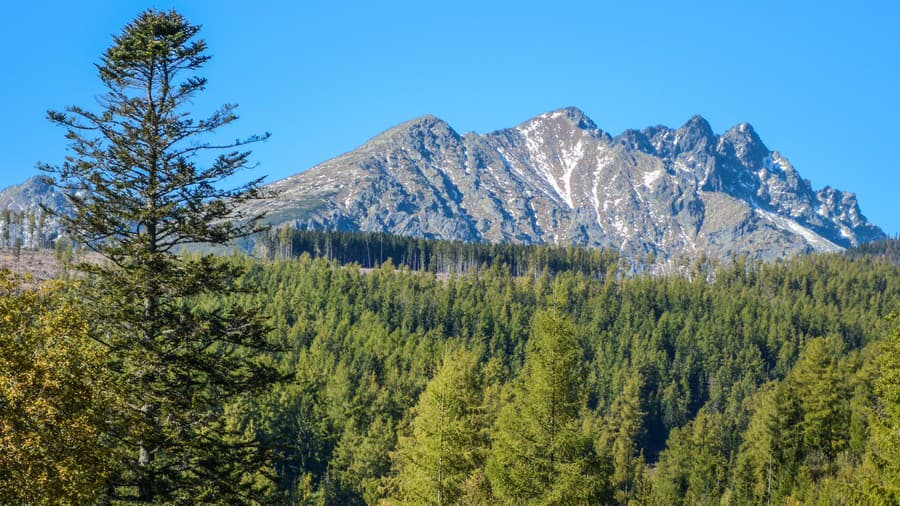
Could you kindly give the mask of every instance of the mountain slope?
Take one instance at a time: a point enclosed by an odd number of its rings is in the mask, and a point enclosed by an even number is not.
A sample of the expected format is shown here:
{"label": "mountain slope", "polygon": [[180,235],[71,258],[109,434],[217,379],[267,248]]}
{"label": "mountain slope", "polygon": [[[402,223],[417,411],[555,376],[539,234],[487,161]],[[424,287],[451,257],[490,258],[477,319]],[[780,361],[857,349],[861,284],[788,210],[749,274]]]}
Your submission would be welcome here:
{"label": "mountain slope", "polygon": [[885,236],[861,214],[854,195],[827,187],[815,191],[780,153],[769,150],[749,124],[741,124],[717,136],[703,118],[695,116],[679,129],[656,126],[611,137],[577,108],[567,108],[540,115],[517,126],[483,135],[458,133],[438,118],[427,115],[389,129],[355,150],[270,185],[279,195],[273,200],[253,204],[255,210],[267,210],[270,223],[297,227],[391,232],[404,235],[472,241],[572,244],[613,247],[630,256],[651,254],[669,261],[705,253],[719,258],[742,252],[756,258],[771,259],[808,251],[836,251]]}
{"label": "mountain slope", "polygon": [[59,219],[43,212],[41,205],[66,212],[71,209],[64,195],[46,183],[42,177],[35,176],[18,185],[14,185],[0,190],[0,247],[13,247],[17,245],[30,249],[49,246],[60,236],[60,226]]}

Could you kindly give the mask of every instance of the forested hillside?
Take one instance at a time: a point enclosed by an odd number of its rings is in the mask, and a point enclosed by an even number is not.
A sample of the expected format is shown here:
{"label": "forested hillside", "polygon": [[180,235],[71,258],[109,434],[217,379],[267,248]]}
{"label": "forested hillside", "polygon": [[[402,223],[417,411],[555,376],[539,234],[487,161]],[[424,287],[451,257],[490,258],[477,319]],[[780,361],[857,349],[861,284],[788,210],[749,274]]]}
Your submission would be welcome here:
{"label": "forested hillside", "polygon": [[[747,263],[737,258],[729,268],[698,264],[684,276],[626,276],[616,272],[614,256],[587,250],[509,246],[509,255],[531,266],[516,276],[502,259],[460,275],[440,276],[387,263],[371,270],[307,255],[276,261],[234,256],[227,261],[246,272],[226,300],[209,294],[190,303],[205,312],[228,307],[253,307],[270,316],[271,338],[281,351],[263,358],[288,378],[264,393],[220,399],[226,430],[270,451],[266,465],[240,482],[266,503],[309,504],[759,504],[763,503],[892,504],[898,500],[900,334],[895,316],[900,300],[900,269],[879,253],[896,248],[887,244],[872,253],[809,255],[780,264]],[[79,309],[80,290],[92,290],[90,279],[44,287],[34,296],[6,277],[0,299],[6,312],[22,316],[2,322],[2,334],[24,336],[3,343],[4,402],[16,409],[3,411],[0,443],[19,452],[4,455],[0,483],[9,494],[24,479],[39,479],[53,495],[16,496],[29,503],[52,503],[54,498],[92,498],[106,475],[116,472],[102,414],[118,403],[117,386],[101,367],[106,351],[84,338],[87,310]],[[592,268],[552,269],[529,254],[550,258],[596,258]],[[484,245],[434,245],[476,259]],[[62,410],[78,417],[78,445],[68,445],[69,418],[59,418]],[[29,361],[49,352],[63,360]],[[31,307],[42,317],[28,319],[22,309]]]}
{"label": "forested hillside", "polygon": [[536,270],[514,277],[504,265],[441,281],[430,274],[384,266],[369,273],[305,255],[300,259],[252,264],[243,283],[259,291],[243,302],[266,307],[287,350],[280,363],[297,381],[256,402],[259,434],[286,442],[278,465],[280,484],[294,500],[342,504],[373,504],[385,499],[400,503],[578,503],[639,501],[660,504],[719,502],[754,505],[766,501],[850,501],[849,489],[888,501],[894,463],[880,455],[895,439],[876,440],[874,427],[897,422],[884,407],[892,402],[889,371],[899,355],[883,353],[898,325],[888,317],[900,301],[900,270],[884,260],[830,255],[801,257],[781,265],[743,263],[692,277],[598,278],[564,270],[554,275]]}

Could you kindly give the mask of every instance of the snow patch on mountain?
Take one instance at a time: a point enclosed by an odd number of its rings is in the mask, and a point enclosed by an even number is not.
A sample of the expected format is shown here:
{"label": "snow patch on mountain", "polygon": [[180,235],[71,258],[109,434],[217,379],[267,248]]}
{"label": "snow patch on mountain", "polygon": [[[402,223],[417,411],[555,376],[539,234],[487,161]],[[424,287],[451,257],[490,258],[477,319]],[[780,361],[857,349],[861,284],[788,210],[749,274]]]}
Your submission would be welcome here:
{"label": "snow patch on mountain", "polygon": [[759,208],[754,208],[755,212],[783,230],[789,231],[799,235],[813,248],[818,251],[829,252],[834,252],[843,251],[844,249],[795,221],[788,218]]}

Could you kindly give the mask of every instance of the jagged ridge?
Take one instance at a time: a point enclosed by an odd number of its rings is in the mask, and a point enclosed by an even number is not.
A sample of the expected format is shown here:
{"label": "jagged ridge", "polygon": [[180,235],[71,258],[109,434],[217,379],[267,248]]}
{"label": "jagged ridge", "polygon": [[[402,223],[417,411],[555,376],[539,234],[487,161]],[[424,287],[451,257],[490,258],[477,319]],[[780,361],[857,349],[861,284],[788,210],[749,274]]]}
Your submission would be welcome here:
{"label": "jagged ridge", "polygon": [[348,230],[381,231],[414,236],[474,241],[573,244],[619,248],[625,255],[652,255],[669,260],[705,253],[719,258],[741,252],[763,260],[809,251],[835,251],[885,236],[861,214],[854,195],[826,187],[815,192],[781,153],[769,150],[749,124],[740,124],[717,136],[703,117],[695,116],[677,130],[662,126],[627,131],[615,137],[604,132],[579,109],[572,107],[544,113],[515,127],[486,134],[460,134],[435,116],[424,116],[385,131],[356,150],[270,185],[281,196],[263,205],[274,225]]}
{"label": "jagged ridge", "polygon": [[[886,236],[863,216],[854,195],[828,187],[814,191],[780,152],[769,150],[751,126],[744,122],[717,136],[704,118],[695,115],[677,130],[663,126],[626,131],[612,138],[576,107],[548,112],[514,127],[481,135],[472,132],[462,135],[440,119],[428,114],[387,130],[355,150],[270,185],[278,197],[250,204],[249,212],[266,211],[270,224],[300,228],[375,231],[422,237],[474,241],[569,244],[612,247],[633,258],[652,254],[658,259],[671,262],[704,254],[719,258],[738,253],[766,260],[809,251],[835,251]],[[24,238],[29,246],[58,236],[58,223],[42,221],[39,233],[30,233],[27,216],[39,216],[38,203],[65,210],[65,198],[35,177],[24,184],[0,191],[0,210],[9,209],[15,223],[0,221],[0,227]]]}

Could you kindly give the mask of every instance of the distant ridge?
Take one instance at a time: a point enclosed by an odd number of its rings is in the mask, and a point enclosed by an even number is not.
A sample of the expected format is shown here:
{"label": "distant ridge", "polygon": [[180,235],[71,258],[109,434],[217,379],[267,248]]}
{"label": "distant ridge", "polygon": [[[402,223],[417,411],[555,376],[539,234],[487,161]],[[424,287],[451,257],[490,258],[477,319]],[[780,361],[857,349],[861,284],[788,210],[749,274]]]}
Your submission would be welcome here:
{"label": "distant ridge", "polygon": [[[831,188],[813,189],[780,152],[769,150],[749,123],[742,123],[717,136],[704,118],[695,115],[679,128],[656,126],[609,135],[578,108],[568,107],[540,115],[516,126],[485,134],[460,134],[436,116],[425,115],[386,130],[356,149],[269,185],[278,195],[273,199],[248,203],[248,212],[267,211],[267,221],[276,227],[381,232],[424,238],[534,244],[568,244],[612,248],[633,259],[653,258],[663,263],[681,262],[705,255],[722,259],[737,254],[768,260],[814,251],[837,251],[887,237],[863,216],[854,194]],[[36,177],[0,191],[0,247],[36,247],[52,245],[60,233],[58,220],[41,213],[40,204],[67,212],[66,197]]]}
{"label": "distant ridge", "polygon": [[631,257],[651,255],[669,262],[705,254],[718,258],[744,253],[754,258],[773,259],[810,251],[837,251],[886,236],[862,215],[854,194],[826,187],[815,191],[782,154],[768,149],[749,123],[742,123],[717,136],[703,117],[694,116],[678,129],[661,126],[626,131],[613,138],[578,108],[570,107],[542,114],[514,127],[485,134],[460,134],[439,118],[426,114],[377,135],[357,149],[270,185],[278,194],[277,199],[253,204],[253,211],[265,210],[272,225],[314,229],[381,231],[410,236],[475,241],[566,244],[612,247]]}
{"label": "distant ridge", "polygon": [[28,179],[21,184],[10,186],[0,191],[0,248],[9,248],[20,247],[28,249],[35,249],[52,245],[58,238],[61,232],[60,221],[55,217],[44,213],[41,206],[66,212],[70,210],[66,197],[54,188],[47,184],[40,175]]}

